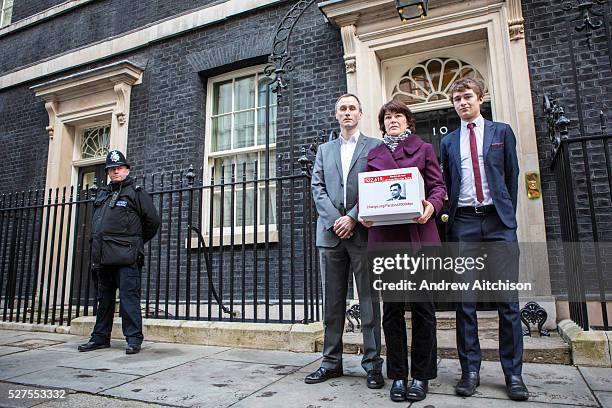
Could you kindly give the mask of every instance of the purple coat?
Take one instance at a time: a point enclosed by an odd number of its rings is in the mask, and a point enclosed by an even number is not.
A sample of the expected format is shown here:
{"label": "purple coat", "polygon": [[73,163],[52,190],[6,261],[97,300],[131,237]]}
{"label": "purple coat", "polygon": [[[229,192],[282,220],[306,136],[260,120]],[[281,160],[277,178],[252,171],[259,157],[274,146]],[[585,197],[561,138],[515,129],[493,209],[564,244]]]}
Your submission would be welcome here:
{"label": "purple coat", "polygon": [[[370,227],[368,233],[368,244],[388,242],[402,242],[439,243],[440,239],[436,225],[435,217],[442,208],[446,193],[446,188],[435,152],[432,145],[423,141],[418,135],[414,134],[400,142],[393,153],[389,149],[384,143],[370,150],[367,160],[366,171],[374,171],[412,167],[417,167],[420,171],[425,183],[425,198],[434,205],[435,211],[426,224],[413,223],[407,224],[387,225]],[[421,246],[417,244],[413,249],[417,249]]]}

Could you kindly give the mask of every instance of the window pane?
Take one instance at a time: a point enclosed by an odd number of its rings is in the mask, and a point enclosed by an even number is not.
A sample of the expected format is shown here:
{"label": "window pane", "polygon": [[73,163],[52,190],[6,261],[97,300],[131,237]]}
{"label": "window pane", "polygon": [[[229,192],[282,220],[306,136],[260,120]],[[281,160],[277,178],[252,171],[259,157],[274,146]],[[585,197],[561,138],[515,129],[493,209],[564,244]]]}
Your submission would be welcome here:
{"label": "window pane", "polygon": [[[268,84],[272,81],[269,77],[262,76],[259,81],[258,100],[258,107],[265,107],[267,104],[267,100],[266,93],[268,89],[267,83]],[[277,94],[270,90],[270,106],[273,106],[277,104]]]}
{"label": "window pane", "polygon": [[[223,199],[224,203],[223,210],[223,223],[224,233],[229,233],[229,231],[224,229],[229,229],[230,225],[231,217],[231,213],[233,210],[231,206],[231,191],[228,187],[224,191],[224,195]],[[220,219],[221,209],[220,205],[221,199],[220,189],[217,189],[214,198],[214,217],[213,228],[221,228]]]}
{"label": "window pane", "polygon": [[234,149],[252,146],[254,145],[254,111],[249,111],[240,113],[234,115]]}
{"label": "window pane", "polygon": [[213,152],[227,150],[231,149],[231,115],[226,115],[218,117],[212,119],[212,132],[211,149]]}
{"label": "window pane", "polygon": [[251,76],[243,78],[237,79],[235,82],[235,111],[247,109],[251,109],[255,107],[255,76]]}
{"label": "window pane", "polygon": [[[257,145],[265,145],[266,137],[265,131],[266,115],[266,108],[262,108],[258,110],[258,130]],[[276,143],[276,132],[277,128],[276,125],[277,107],[271,105],[269,115],[269,143]]]}
{"label": "window pane", "polygon": [[[237,177],[242,180],[243,167],[243,163],[246,163],[246,181],[252,181],[254,177],[254,163],[258,158],[258,153],[249,153],[247,154],[236,155],[237,169]],[[260,176],[258,173],[258,179]],[[252,186],[252,182],[251,184],[248,186]]]}
{"label": "window pane", "polygon": [[[246,192],[241,188],[236,191],[236,226],[239,230],[242,226],[243,220],[243,208],[245,213],[245,226],[252,226],[254,223],[254,189],[250,188],[246,188]],[[246,196],[246,201],[247,205],[243,206],[244,198],[243,196]],[[236,233],[241,233],[238,229]]]}
{"label": "window pane", "polygon": [[[269,177],[271,178],[276,176],[276,154],[275,150],[271,149],[269,153]],[[266,174],[266,170],[265,151],[261,151],[259,157],[259,169],[260,179],[265,179]]]}
{"label": "window pane", "polygon": [[106,125],[102,126],[98,126],[84,129],[81,139],[81,158],[84,159],[106,156],[109,150],[110,138],[110,125]]}
{"label": "window pane", "polygon": [[224,82],[217,83],[214,85],[213,98],[213,115],[228,113],[232,111],[232,80]]}
{"label": "window pane", "polygon": [[224,157],[218,158],[214,160],[214,176],[215,184],[219,184],[221,181],[221,175],[223,171],[224,183],[231,183],[231,166],[234,161],[234,156],[226,156]]}
{"label": "window pane", "polygon": [[[268,224],[272,224],[276,223],[276,192],[275,183],[270,182],[269,187],[268,200]],[[265,225],[266,221],[265,206],[266,202],[265,201],[266,194],[265,196],[266,189],[263,187],[259,189],[259,208],[260,212],[259,217],[259,225]]]}

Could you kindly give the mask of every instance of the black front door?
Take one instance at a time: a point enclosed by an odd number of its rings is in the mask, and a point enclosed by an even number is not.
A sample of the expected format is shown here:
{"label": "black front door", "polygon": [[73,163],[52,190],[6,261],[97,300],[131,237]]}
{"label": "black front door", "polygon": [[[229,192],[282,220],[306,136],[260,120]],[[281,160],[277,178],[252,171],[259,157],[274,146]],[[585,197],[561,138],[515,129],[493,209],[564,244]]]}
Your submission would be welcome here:
{"label": "black front door", "polygon": [[92,199],[92,192],[91,188],[96,180],[98,187],[106,184],[106,176],[104,167],[104,163],[100,164],[79,168],[78,182],[79,190],[79,201],[77,205],[76,218],[77,222],[76,229],[76,238],[74,246],[74,263],[73,288],[74,304],[81,307],[92,306],[95,296],[94,286],[91,281],[91,277],[89,273],[89,263],[90,245],[89,241],[91,229],[91,223],[93,208],[92,201],[87,199]]}
{"label": "black front door", "polygon": [[[461,121],[453,107],[417,113],[414,114],[416,122],[416,133],[425,141],[432,144],[439,159],[439,151],[440,143],[443,137],[460,126]],[[488,120],[492,120],[491,102],[484,102],[481,108],[481,112],[483,117]]]}

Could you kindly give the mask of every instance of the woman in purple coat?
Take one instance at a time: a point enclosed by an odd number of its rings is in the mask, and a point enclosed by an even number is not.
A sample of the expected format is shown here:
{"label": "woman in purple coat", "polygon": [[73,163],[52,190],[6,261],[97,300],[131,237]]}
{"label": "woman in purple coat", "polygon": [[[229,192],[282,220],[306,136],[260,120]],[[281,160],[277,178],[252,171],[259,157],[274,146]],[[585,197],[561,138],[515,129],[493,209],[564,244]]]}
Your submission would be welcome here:
{"label": "woman in purple coat", "polygon": [[[426,198],[423,202],[424,214],[416,219],[416,223],[391,225],[374,226],[361,220],[362,224],[369,228],[368,240],[373,246],[377,243],[410,243],[413,250],[417,249],[426,244],[438,245],[440,241],[434,217],[442,208],[446,190],[439,164],[432,145],[423,141],[420,137],[414,134],[415,122],[413,115],[405,104],[397,100],[393,100],[383,105],[379,112],[378,119],[384,143],[373,149],[368,154],[367,171],[374,171],[412,167],[418,167],[425,182],[425,194]],[[405,317],[405,306],[403,302],[383,302],[383,327],[387,351],[387,375],[393,382],[389,398],[394,401],[417,401],[425,399],[428,388],[428,380],[437,377],[437,350],[435,309],[433,302],[411,302],[412,334],[411,369],[412,381],[408,385],[408,350]]]}

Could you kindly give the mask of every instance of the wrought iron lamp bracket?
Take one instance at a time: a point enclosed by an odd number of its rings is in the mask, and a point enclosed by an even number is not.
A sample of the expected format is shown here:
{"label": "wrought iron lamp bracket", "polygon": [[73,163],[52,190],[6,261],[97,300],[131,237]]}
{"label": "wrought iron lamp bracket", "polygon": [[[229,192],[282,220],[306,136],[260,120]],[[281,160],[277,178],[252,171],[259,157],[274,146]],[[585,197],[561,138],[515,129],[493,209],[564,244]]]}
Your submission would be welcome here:
{"label": "wrought iron lamp bracket", "polygon": [[592,49],[592,36],[594,31],[602,27],[603,23],[601,20],[597,21],[593,19],[593,16],[599,17],[603,17],[603,13],[598,13],[591,8],[596,5],[602,5],[608,2],[605,0],[576,0],[576,4],[572,1],[566,1],[562,6],[562,10],[567,12],[576,9],[580,12],[580,16],[573,20],[578,22],[574,29],[579,32],[585,31],[586,39],[589,49]]}
{"label": "wrought iron lamp bracket", "polygon": [[282,91],[288,87],[285,75],[295,68],[289,49],[289,43],[291,35],[296,24],[304,13],[317,0],[299,0],[285,15],[280,22],[277,27],[273,42],[272,53],[269,57],[269,64],[264,68],[264,74],[272,79],[270,86],[273,92],[277,93],[278,97],[281,97]]}

